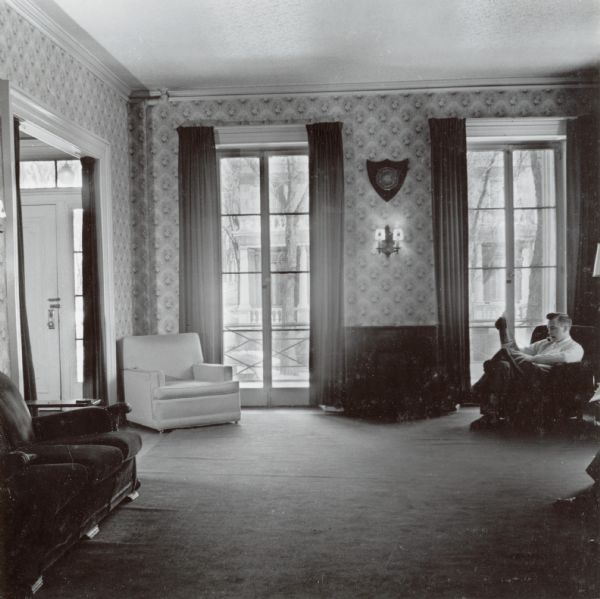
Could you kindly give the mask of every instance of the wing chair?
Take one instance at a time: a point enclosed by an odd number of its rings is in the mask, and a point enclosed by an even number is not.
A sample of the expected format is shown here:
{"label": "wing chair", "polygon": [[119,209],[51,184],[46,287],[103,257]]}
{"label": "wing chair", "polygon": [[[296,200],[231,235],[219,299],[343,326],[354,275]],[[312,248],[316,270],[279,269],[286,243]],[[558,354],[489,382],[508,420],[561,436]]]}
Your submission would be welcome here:
{"label": "wing chair", "polygon": [[128,421],[161,431],[171,429],[240,421],[241,416],[239,382],[232,380],[232,367],[219,364],[208,364],[204,362],[199,336],[194,333],[123,337],[121,345],[124,393],[127,403],[131,406]]}

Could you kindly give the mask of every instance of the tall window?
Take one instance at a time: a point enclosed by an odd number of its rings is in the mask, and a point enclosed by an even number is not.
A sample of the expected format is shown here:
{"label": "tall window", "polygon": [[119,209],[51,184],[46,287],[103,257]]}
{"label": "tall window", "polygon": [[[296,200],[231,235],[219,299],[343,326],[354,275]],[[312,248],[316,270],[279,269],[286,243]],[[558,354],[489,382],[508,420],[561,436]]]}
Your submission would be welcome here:
{"label": "tall window", "polygon": [[293,151],[261,152],[219,154],[222,227],[222,264],[224,361],[234,366],[242,387],[308,387],[309,302],[309,229],[308,206],[308,159],[306,154]]}
{"label": "tall window", "polygon": [[518,345],[526,345],[535,326],[545,321],[545,316],[549,311],[565,310],[564,243],[565,221],[562,188],[562,157],[560,144],[539,143],[535,144],[470,145],[468,154],[470,310],[471,375],[474,380],[480,376],[483,362],[498,350],[498,334],[493,325],[499,315],[506,312]]}
{"label": "tall window", "polygon": [[75,319],[76,370],[78,383],[82,383],[84,378],[83,367],[84,355],[83,332],[83,279],[82,272],[83,256],[82,239],[83,209],[78,208],[73,210],[73,239],[74,283]]}

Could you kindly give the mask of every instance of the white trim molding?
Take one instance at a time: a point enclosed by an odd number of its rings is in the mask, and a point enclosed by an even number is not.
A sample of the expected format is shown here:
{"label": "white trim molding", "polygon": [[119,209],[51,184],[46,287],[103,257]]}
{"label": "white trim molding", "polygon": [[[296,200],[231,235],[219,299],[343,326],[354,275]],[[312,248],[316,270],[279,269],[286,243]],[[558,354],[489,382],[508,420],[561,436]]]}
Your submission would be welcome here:
{"label": "white trim molding", "polygon": [[[290,96],[301,95],[327,95],[341,93],[369,94],[415,92],[455,92],[488,89],[541,88],[591,88],[598,89],[600,82],[589,78],[583,79],[572,77],[536,77],[530,78],[461,79],[376,82],[340,83],[332,84],[295,84],[279,85],[231,86],[185,90],[167,90],[168,99],[174,102],[200,100],[211,97],[222,97],[272,95]],[[152,91],[141,90],[132,92],[134,97],[156,97],[161,93],[157,90]]]}
{"label": "white trim molding", "polygon": [[128,100],[131,91],[131,87],[55,21],[31,0],[6,0],[8,5],[31,23],[50,39],[84,65],[90,72],[109,85],[124,99]]}
{"label": "white trim molding", "polygon": [[112,218],[111,147],[107,141],[92,133],[42,107],[34,100],[11,87],[10,94],[13,113],[22,123],[23,130],[49,144],[73,156],[89,156],[97,159],[96,199],[99,203],[99,228],[101,267],[101,278],[102,296],[101,305],[106,364],[109,404],[117,401],[117,370],[114,295],[113,225]]}
{"label": "white trim molding", "polygon": [[491,141],[560,141],[566,138],[566,117],[528,117],[526,118],[472,118],[466,119],[466,135],[468,141],[486,142]]}
{"label": "white trim molding", "polygon": [[274,148],[279,147],[306,147],[308,143],[307,131],[305,125],[265,125],[263,126],[224,126],[215,128],[215,141],[216,149],[222,149],[268,147]]}

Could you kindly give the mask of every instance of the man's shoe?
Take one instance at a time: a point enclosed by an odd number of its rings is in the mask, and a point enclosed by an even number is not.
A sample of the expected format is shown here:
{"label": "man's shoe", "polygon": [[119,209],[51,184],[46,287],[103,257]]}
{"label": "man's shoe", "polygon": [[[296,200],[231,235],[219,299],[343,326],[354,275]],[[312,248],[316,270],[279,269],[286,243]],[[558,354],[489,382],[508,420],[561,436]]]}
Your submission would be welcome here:
{"label": "man's shoe", "polygon": [[505,317],[501,315],[496,321],[494,325],[498,330],[506,330],[507,328],[507,322]]}

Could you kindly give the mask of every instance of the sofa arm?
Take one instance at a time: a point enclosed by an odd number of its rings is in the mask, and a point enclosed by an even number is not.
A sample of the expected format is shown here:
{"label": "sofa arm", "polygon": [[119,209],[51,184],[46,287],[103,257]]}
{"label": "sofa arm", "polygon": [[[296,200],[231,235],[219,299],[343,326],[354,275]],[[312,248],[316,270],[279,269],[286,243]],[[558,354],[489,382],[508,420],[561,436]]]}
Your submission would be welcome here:
{"label": "sofa arm", "polygon": [[232,380],[233,374],[232,366],[227,366],[220,364],[199,363],[192,366],[194,380],[200,381],[221,382]]}
{"label": "sofa arm", "polygon": [[36,437],[36,441],[45,441],[70,436],[75,436],[108,432],[113,431],[113,422],[110,414],[105,408],[97,407],[86,407],[64,412],[50,414],[36,417],[32,419],[34,429]]}
{"label": "sofa arm", "polygon": [[14,475],[19,472],[28,464],[38,456],[36,454],[19,451],[12,451],[12,452],[0,455],[0,475],[2,480],[5,481],[9,479]]}

